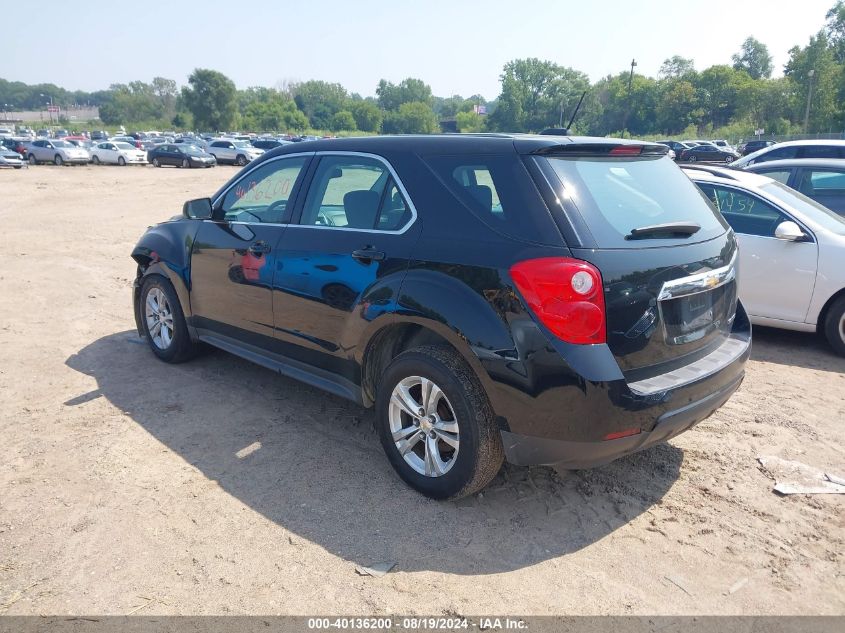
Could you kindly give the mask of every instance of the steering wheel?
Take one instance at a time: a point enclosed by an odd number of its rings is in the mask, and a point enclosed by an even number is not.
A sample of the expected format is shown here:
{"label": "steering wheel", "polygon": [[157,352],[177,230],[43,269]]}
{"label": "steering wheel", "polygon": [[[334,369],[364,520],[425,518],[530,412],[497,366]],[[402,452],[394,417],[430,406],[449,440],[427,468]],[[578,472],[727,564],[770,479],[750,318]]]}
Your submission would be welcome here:
{"label": "steering wheel", "polygon": [[274,211],[279,211],[284,212],[285,208],[286,208],[287,200],[283,199],[282,200],[278,200],[272,203],[266,208],[265,212],[269,214]]}
{"label": "steering wheel", "polygon": [[318,215],[315,221],[315,225],[334,226],[334,224],[330,217],[326,216],[321,210]]}
{"label": "steering wheel", "polygon": [[247,214],[251,216],[257,220],[255,221],[262,222],[262,220],[259,216],[252,212],[246,209],[238,209],[237,208],[236,213],[240,214],[241,213]]}

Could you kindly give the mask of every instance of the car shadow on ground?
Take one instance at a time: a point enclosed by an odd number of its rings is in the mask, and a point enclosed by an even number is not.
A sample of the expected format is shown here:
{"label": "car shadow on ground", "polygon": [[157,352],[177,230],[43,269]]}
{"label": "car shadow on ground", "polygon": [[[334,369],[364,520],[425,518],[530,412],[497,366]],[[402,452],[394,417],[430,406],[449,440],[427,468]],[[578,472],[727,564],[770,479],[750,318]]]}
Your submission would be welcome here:
{"label": "car shadow on ground", "polygon": [[824,338],[819,334],[793,331],[754,325],[751,360],[839,373],[845,372],[845,358],[836,354]]}
{"label": "car shadow on ground", "polygon": [[64,406],[76,406],[101,396],[241,502],[287,530],[357,565],[391,561],[404,571],[428,570],[461,574],[486,574],[518,569],[576,551],[603,538],[658,503],[678,477],[683,460],[682,450],[668,443],[593,470],[559,474],[551,468],[505,467],[483,494],[454,502],[434,502],[414,493],[399,480],[384,457],[373,427],[372,412],[216,350],[183,365],[167,365],[157,360],[135,333],[126,331],[98,339],[66,360],[68,366],[97,380],[98,389],[69,399]]}

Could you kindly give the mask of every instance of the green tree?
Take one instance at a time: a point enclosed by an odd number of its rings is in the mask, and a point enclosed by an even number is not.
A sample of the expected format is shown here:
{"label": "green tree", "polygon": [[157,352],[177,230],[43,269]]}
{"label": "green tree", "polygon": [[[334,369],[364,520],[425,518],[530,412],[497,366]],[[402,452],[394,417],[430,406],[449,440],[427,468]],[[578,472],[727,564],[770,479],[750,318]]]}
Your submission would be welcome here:
{"label": "green tree", "polygon": [[474,112],[471,111],[467,112],[458,112],[456,116],[456,120],[458,131],[463,133],[480,132],[484,129],[484,117]]}
{"label": "green tree", "polygon": [[753,37],[748,37],[742,44],[740,52],[732,56],[733,68],[736,70],[745,70],[752,79],[770,78],[773,70],[772,58],[766,45]]}
{"label": "green tree", "polygon": [[352,113],[346,110],[341,110],[333,115],[329,124],[329,130],[334,132],[343,131],[353,131],[357,129],[355,119]]}
{"label": "green tree", "polygon": [[837,0],[836,4],[827,12],[826,17],[825,30],[828,38],[835,51],[835,55],[836,61],[840,64],[845,64],[845,0]]}
{"label": "green tree", "polygon": [[658,75],[661,79],[682,78],[695,74],[694,63],[692,59],[686,58],[676,55],[665,60],[661,66]]}
{"label": "green tree", "polygon": [[784,69],[784,75],[792,84],[794,88],[791,101],[791,118],[802,125],[809,92],[812,85],[812,93],[809,123],[809,131],[828,131],[841,129],[843,118],[842,102],[843,92],[843,66],[837,63],[836,58],[837,51],[828,38],[827,34],[824,30],[810,38],[809,44],[805,48],[793,47],[789,52],[790,58]]}
{"label": "green tree", "polygon": [[589,81],[585,73],[534,58],[514,60],[506,64],[501,75],[502,89],[496,109],[488,118],[488,127],[500,131],[539,131],[543,128],[558,124],[562,113],[573,110],[583,91],[589,87]]}
{"label": "green tree", "polygon": [[355,123],[355,127],[359,130],[367,132],[377,132],[381,129],[383,118],[382,112],[374,102],[363,101],[353,101],[348,104],[348,108],[354,118]]}
{"label": "green tree", "polygon": [[234,126],[237,115],[237,93],[234,83],[227,77],[220,72],[208,69],[195,69],[188,79],[189,87],[184,87],[182,93],[183,100],[187,108],[191,113],[196,127],[205,130],[220,131],[230,129]]}
{"label": "green tree", "polygon": [[396,112],[388,112],[382,125],[384,133],[407,134],[428,134],[438,132],[439,128],[438,121],[432,109],[427,103],[417,102],[403,103]]}
{"label": "green tree", "polygon": [[397,111],[402,104],[417,102],[423,103],[431,107],[433,103],[432,91],[429,85],[419,79],[413,78],[406,78],[397,85],[382,79],[376,89],[378,105],[385,111]]}
{"label": "green tree", "polygon": [[291,89],[297,106],[309,119],[312,127],[319,129],[329,129],[331,118],[346,107],[348,96],[346,89],[340,83],[330,83],[323,81],[312,80],[292,86]]}
{"label": "green tree", "polygon": [[689,126],[699,122],[703,113],[700,108],[695,87],[688,81],[682,79],[664,80],[658,88],[659,97],[656,103],[655,112],[657,128],[663,133],[669,135],[675,135],[680,133]]}

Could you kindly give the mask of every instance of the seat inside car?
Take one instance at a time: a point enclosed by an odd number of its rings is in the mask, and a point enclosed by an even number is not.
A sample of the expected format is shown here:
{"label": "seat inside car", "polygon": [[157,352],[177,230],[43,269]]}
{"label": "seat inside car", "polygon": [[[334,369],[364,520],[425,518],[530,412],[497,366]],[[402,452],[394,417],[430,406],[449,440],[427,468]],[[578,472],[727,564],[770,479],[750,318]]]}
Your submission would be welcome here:
{"label": "seat inside car", "polygon": [[468,192],[476,202],[481,205],[481,208],[487,213],[492,213],[493,199],[492,190],[489,186],[483,185],[470,185],[465,187]]}
{"label": "seat inside car", "polygon": [[343,199],[343,205],[347,220],[347,224],[348,228],[370,229],[374,228],[376,216],[378,209],[380,197],[377,192],[369,190],[354,190],[346,193]]}

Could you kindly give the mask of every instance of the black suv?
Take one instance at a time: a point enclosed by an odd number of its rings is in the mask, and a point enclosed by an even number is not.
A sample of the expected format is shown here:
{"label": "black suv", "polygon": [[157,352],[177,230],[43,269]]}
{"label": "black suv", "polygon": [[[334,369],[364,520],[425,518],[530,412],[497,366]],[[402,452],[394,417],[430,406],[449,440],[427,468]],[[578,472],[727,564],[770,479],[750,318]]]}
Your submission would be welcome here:
{"label": "black suv", "polygon": [[677,435],[715,412],[741,384],[751,339],[749,320],[737,299],[735,234],[659,145],[622,140],[522,135],[436,135],[322,140],[279,147],[251,163],[210,198],[185,202],[182,217],[149,228],[131,254],[138,266],[133,295],[137,328],[157,356],[167,362],[186,361],[205,342],[368,407],[374,405],[380,441],[395,470],[415,489],[434,498],[460,497],[482,489],[497,473],[504,457],[516,464],[558,464],[569,469],[599,465]]}

